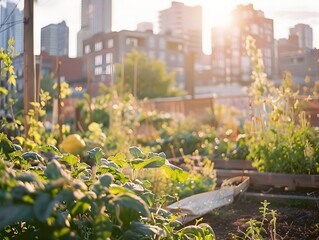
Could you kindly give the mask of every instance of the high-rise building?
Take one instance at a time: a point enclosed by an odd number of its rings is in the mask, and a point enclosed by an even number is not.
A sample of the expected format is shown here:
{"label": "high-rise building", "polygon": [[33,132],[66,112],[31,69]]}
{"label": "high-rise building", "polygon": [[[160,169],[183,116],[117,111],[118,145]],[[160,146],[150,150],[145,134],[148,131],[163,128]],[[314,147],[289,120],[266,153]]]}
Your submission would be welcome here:
{"label": "high-rise building", "polygon": [[89,38],[98,33],[107,33],[111,32],[112,28],[112,0],[82,0],[81,11],[81,28],[78,33],[77,40],[77,55],[82,57],[83,53],[83,41]]}
{"label": "high-rise building", "polygon": [[199,6],[195,6],[193,7],[187,6],[183,3],[173,1],[171,7],[163,10],[159,12],[159,26],[161,34],[169,34],[183,38],[185,42],[185,50],[189,52],[198,53],[202,53],[202,8]]}
{"label": "high-rise building", "polygon": [[22,53],[23,51],[23,12],[21,11],[17,8],[17,4],[7,1],[6,5],[5,2],[1,4],[0,5],[0,48],[2,48],[6,49],[7,47],[8,40],[14,37],[15,43],[14,47],[16,52]]}
{"label": "high-rise building", "polygon": [[298,36],[298,47],[301,48],[305,48],[312,49],[313,47],[313,32],[312,28],[308,25],[299,23],[300,24],[296,24],[292,29],[291,27],[289,31],[291,36],[293,34]]}
{"label": "high-rise building", "polygon": [[280,39],[278,47],[278,70],[280,76],[284,76],[287,72],[291,73],[293,78],[294,82],[301,85],[305,84],[305,79],[306,77],[310,78],[312,82],[318,81],[319,77],[319,70],[318,66],[319,56],[319,49],[313,49],[313,35],[312,28],[308,25],[299,23],[292,28],[290,28],[289,35],[288,39]]}
{"label": "high-rise building", "polygon": [[60,23],[56,24],[51,24],[41,28],[41,51],[46,51],[49,55],[54,56],[68,56],[69,48],[69,29],[66,24],[64,20]]}
{"label": "high-rise building", "polygon": [[238,5],[236,9],[232,12],[232,20],[228,28],[212,28],[212,73],[213,83],[238,83],[242,85],[250,84],[250,79],[252,68],[250,57],[247,55],[246,46],[246,37],[249,35],[253,37],[256,41],[256,47],[261,50],[266,74],[270,78],[275,78],[274,49],[274,37],[273,20],[265,17],[262,11],[254,9],[252,4],[247,5]]}

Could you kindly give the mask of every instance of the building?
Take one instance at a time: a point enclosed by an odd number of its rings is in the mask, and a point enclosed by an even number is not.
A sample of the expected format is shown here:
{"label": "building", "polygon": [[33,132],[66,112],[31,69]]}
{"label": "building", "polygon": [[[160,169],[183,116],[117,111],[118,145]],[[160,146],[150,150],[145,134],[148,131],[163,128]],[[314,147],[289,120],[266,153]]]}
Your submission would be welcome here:
{"label": "building", "polygon": [[[38,80],[39,76],[39,69],[41,65],[41,79],[49,78],[53,78],[54,81],[56,81],[58,76],[57,73],[57,63],[60,62],[60,68],[59,75],[62,82],[67,82],[72,91],[72,97],[64,100],[64,105],[62,113],[62,117],[65,121],[67,119],[71,121],[74,120],[75,98],[83,98],[83,95],[86,91],[87,82],[86,79],[86,75],[83,68],[84,64],[82,58],[70,58],[66,56],[56,57],[58,56],[52,56],[45,52],[41,52],[41,54],[35,56],[36,70],[36,76]],[[19,106],[22,108],[23,101],[24,87],[24,54],[21,54],[13,59],[13,63],[15,67],[15,71],[17,76],[16,82],[16,86],[14,90],[12,97],[18,101],[15,106]],[[46,118],[49,120],[51,116],[51,113],[47,112]],[[53,115],[55,116],[52,122],[56,122],[56,113]],[[37,80],[36,89],[39,89],[39,85]],[[56,94],[52,94],[51,97],[56,98]],[[52,100],[52,104],[57,101]]]}
{"label": "building", "polygon": [[313,31],[311,27],[309,25],[300,23],[298,24],[297,24],[292,28],[290,28],[289,33],[290,31],[290,35],[296,35],[298,38],[298,46],[299,48],[303,48],[312,49],[313,47]]}
{"label": "building", "polygon": [[[41,52],[41,54],[36,56],[36,76],[38,80],[39,74],[39,68],[41,65],[41,75],[42,79],[48,77],[53,77],[53,79],[57,79],[57,62],[60,62],[60,72],[61,81],[67,82],[73,91],[75,95],[77,94],[76,90],[81,89],[82,93],[85,92],[86,84],[86,75],[83,68],[83,62],[82,58],[70,58],[66,56],[56,57],[58,56],[52,56],[45,52]],[[15,68],[15,72],[17,76],[16,83],[16,98],[22,100],[24,85],[24,54],[21,54],[13,59],[13,64]]]}
{"label": "building", "polygon": [[159,11],[159,24],[160,34],[170,35],[180,37],[184,39],[185,50],[189,52],[193,52],[196,54],[202,54],[202,8],[199,6],[195,6],[193,7],[187,6],[183,3],[173,1],[171,7],[167,9]]}
{"label": "building", "polygon": [[176,81],[179,88],[184,89],[184,58],[183,39],[169,35],[154,34],[149,31],[144,32],[138,31],[133,31],[123,30],[118,32],[103,33],[99,33],[88,39],[83,42],[84,61],[90,63],[89,67],[91,70],[92,86],[93,95],[97,95],[98,91],[98,86],[100,82],[110,85],[114,77],[114,73],[112,65],[117,63],[121,63],[123,55],[124,56],[133,49],[145,52],[152,59],[158,59],[164,62],[166,65],[168,72],[175,71],[176,73]]}
{"label": "building", "polygon": [[313,35],[312,28],[308,25],[299,23],[289,30],[289,35],[288,39],[283,38],[278,41],[278,68],[279,74],[282,78],[285,72],[290,72],[293,78],[294,82],[301,85],[305,85],[305,78],[308,77],[313,82],[319,81],[319,49],[312,49],[313,43]]}
{"label": "building", "polygon": [[291,73],[294,82],[300,85],[304,85],[306,77],[310,78],[311,82],[315,82],[319,81],[319,49],[310,49],[300,48],[299,50],[293,51],[280,52],[279,56],[279,72],[281,77],[287,72]]}
{"label": "building", "polygon": [[153,32],[153,23],[149,22],[140,22],[142,23],[138,23],[137,26],[136,30],[138,31],[145,32]]}
{"label": "building", "polygon": [[111,32],[112,28],[112,0],[82,0],[81,4],[81,28],[77,36],[77,55],[82,57],[83,53],[83,41],[89,38],[98,33],[107,33]]}
{"label": "building", "polygon": [[51,24],[41,28],[41,51],[46,51],[49,55],[54,56],[68,56],[69,50],[69,29],[66,24],[64,20],[60,23],[56,24]]}
{"label": "building", "polygon": [[238,5],[236,9],[232,12],[232,20],[230,24],[227,28],[212,28],[212,80],[214,84],[223,84],[238,83],[241,85],[247,85],[251,83],[250,78],[252,70],[252,66],[250,58],[247,54],[246,47],[246,37],[249,35],[253,37],[256,41],[256,47],[261,50],[266,73],[269,79],[276,77],[275,66],[275,46],[274,37],[273,20],[265,17],[262,11],[254,9],[252,4],[247,5]]}
{"label": "building", "polygon": [[17,53],[21,53],[24,51],[23,36],[23,20],[24,16],[22,11],[21,11],[17,8],[17,4],[8,1],[2,6],[0,3],[0,48],[2,48],[7,49],[8,45],[8,40],[14,37],[15,43],[14,48],[15,46],[15,50]]}

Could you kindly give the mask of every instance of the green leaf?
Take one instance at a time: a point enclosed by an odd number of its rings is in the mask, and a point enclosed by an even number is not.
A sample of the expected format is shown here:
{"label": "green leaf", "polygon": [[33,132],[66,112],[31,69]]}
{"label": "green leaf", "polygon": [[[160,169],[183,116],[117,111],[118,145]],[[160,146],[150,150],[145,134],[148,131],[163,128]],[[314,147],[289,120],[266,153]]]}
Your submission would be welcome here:
{"label": "green leaf", "polygon": [[107,160],[111,161],[117,164],[119,167],[124,168],[128,166],[128,164],[126,160],[126,157],[124,153],[119,153],[114,156],[107,157],[109,158]]}
{"label": "green leaf", "polygon": [[30,193],[27,187],[23,185],[18,185],[14,187],[11,191],[12,197],[15,199],[22,200],[24,196],[29,194]]}
{"label": "green leaf", "polygon": [[77,164],[75,169],[71,172],[72,177],[74,178],[78,177],[79,174],[89,168],[91,167],[87,164],[83,162],[81,162]]}
{"label": "green leaf", "polygon": [[9,80],[8,78],[8,83],[14,85],[12,86],[16,86],[16,75],[10,75]]}
{"label": "green leaf", "polygon": [[148,180],[142,180],[143,187],[144,185],[146,189],[147,187],[149,190],[152,186],[152,183]]}
{"label": "green leaf", "polygon": [[37,196],[37,197],[35,201],[34,208],[34,212],[36,217],[39,221],[44,222],[51,216],[53,210],[56,203],[50,194],[43,192]]}
{"label": "green leaf", "polygon": [[36,176],[37,175],[35,175],[32,173],[22,173],[16,176],[16,180],[24,182],[30,182],[30,183],[32,182],[39,183],[39,181]]}
{"label": "green leaf", "polygon": [[48,179],[55,180],[59,179],[59,178],[63,177],[63,171],[60,164],[55,160],[52,160],[47,166],[44,172]]}
{"label": "green leaf", "polygon": [[10,225],[17,222],[32,221],[34,215],[32,207],[32,205],[26,204],[15,204],[9,203],[11,204],[1,205],[0,216],[0,228],[1,230]]}
{"label": "green leaf", "polygon": [[62,228],[61,228],[54,231],[54,237],[57,239],[69,239],[71,238],[67,238],[70,232],[70,228],[66,227]]}
{"label": "green leaf", "polygon": [[155,197],[154,193],[150,192],[146,192],[142,194],[141,197],[144,201],[148,203],[149,206],[152,206],[154,202],[154,197]]}
{"label": "green leaf", "polygon": [[206,223],[202,223],[198,225],[199,227],[203,229],[205,236],[212,236],[214,240],[215,239],[216,239],[215,233],[210,225]]}
{"label": "green leaf", "polygon": [[0,134],[0,148],[1,152],[6,153],[11,153],[15,151],[15,149],[13,143],[9,140],[5,134],[1,133]]}
{"label": "green leaf", "polygon": [[102,159],[101,165],[104,166],[106,166],[110,168],[113,168],[117,170],[121,169],[119,167],[115,162],[106,160],[104,159]]}
{"label": "green leaf", "polygon": [[135,166],[139,164],[144,162],[144,159],[138,158],[135,159],[131,160],[130,159],[129,163],[133,169],[134,167],[135,169]]}
{"label": "green leaf", "polygon": [[45,164],[43,159],[42,156],[41,157],[38,153],[32,152],[26,152],[22,154],[23,159],[28,160],[38,160],[43,164]]}
{"label": "green leaf", "polygon": [[188,175],[188,173],[180,168],[174,165],[169,163],[167,159],[165,163],[163,166],[163,168],[165,172],[168,176],[168,177],[173,178],[179,181],[185,181],[187,179]]}
{"label": "green leaf", "polygon": [[148,154],[148,158],[153,158],[151,157],[159,156],[165,159],[166,159],[166,154],[164,152],[156,153],[151,152]]}
{"label": "green leaf", "polygon": [[160,204],[164,204],[166,202],[173,202],[177,200],[176,197],[169,195],[162,195],[159,200]]}
{"label": "green leaf", "polygon": [[155,156],[150,159],[147,159],[135,165],[134,166],[135,169],[139,171],[140,170],[143,168],[159,168],[164,165],[166,160],[163,158],[159,156]]}
{"label": "green leaf", "polygon": [[109,193],[112,194],[116,195],[121,194],[126,194],[124,193],[131,194],[135,194],[134,192],[126,188],[119,186],[113,186],[109,188]]}
{"label": "green leaf", "polygon": [[135,195],[126,193],[124,194],[120,194],[115,197],[112,201],[115,204],[113,205],[117,205],[121,208],[133,210],[135,212],[145,217],[150,218],[151,215],[150,214],[147,204],[139,197]]}
{"label": "green leaf", "polygon": [[198,226],[192,225],[185,227],[177,232],[179,233],[183,233],[181,234],[189,237],[192,237],[193,240],[193,237],[198,237],[195,239],[205,239],[205,234],[202,228]]}
{"label": "green leaf", "polygon": [[102,156],[103,158],[105,154],[103,153],[101,148],[99,147],[97,147],[93,149],[89,151],[88,150],[89,157],[95,160],[96,164],[98,165],[102,164],[101,163]]}
{"label": "green leaf", "polygon": [[163,229],[157,226],[150,225],[144,224],[140,222],[132,222],[131,226],[130,227],[132,231],[137,233],[144,237],[146,236],[151,237],[153,238],[154,234],[158,236],[164,235],[164,233]]}
{"label": "green leaf", "polygon": [[84,213],[91,207],[89,203],[80,201],[78,201],[71,209],[70,214],[71,212],[72,217],[74,217],[79,214],[83,214]]}
{"label": "green leaf", "polygon": [[113,175],[112,175],[108,173],[106,174],[105,174],[102,176],[101,176],[99,180],[102,186],[107,187],[109,187],[112,182],[113,180],[114,182],[114,178]]}
{"label": "green leaf", "polygon": [[7,95],[8,94],[8,90],[6,88],[0,87],[0,93],[5,94],[3,95]]}
{"label": "green leaf", "polygon": [[146,155],[138,148],[139,147],[133,146],[129,148],[129,152],[136,158],[142,158]]}
{"label": "green leaf", "polygon": [[67,154],[65,155],[58,160],[61,161],[68,163],[68,164],[73,167],[75,164],[79,163],[79,159],[75,156],[72,154]]}
{"label": "green leaf", "polygon": [[136,193],[140,193],[144,192],[145,189],[144,188],[142,185],[134,183],[135,182],[128,182],[124,184],[124,187],[133,191]]}
{"label": "green leaf", "polygon": [[8,40],[8,44],[9,46],[13,46],[15,43],[14,37],[13,37]]}
{"label": "green leaf", "polygon": [[40,151],[45,152],[51,152],[56,154],[60,156],[62,155],[60,151],[53,145],[48,145],[50,144],[43,146],[42,145],[39,149]]}

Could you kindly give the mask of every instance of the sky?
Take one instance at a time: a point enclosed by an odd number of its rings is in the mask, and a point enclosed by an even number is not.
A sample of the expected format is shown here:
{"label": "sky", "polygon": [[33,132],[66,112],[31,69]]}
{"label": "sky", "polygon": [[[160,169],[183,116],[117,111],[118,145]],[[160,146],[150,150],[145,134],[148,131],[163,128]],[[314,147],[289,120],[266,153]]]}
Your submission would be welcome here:
{"label": "sky", "polygon": [[[225,26],[229,20],[232,10],[234,10],[238,4],[244,4],[253,3],[255,10],[262,10],[267,18],[274,19],[274,34],[276,39],[283,38],[287,38],[289,33],[289,28],[298,23],[308,24],[313,28],[314,42],[314,47],[319,48],[319,0],[179,0],[179,2],[183,2],[188,6],[201,5],[203,10],[203,49],[205,53],[210,54],[210,41],[211,28],[215,26]],[[80,30],[81,12],[80,8],[81,0],[37,0],[35,7],[35,50],[38,55],[40,48],[40,36],[41,28],[52,23],[58,23],[65,20],[70,32],[70,57],[76,57],[76,33]],[[155,32],[158,32],[158,11],[171,7],[171,0],[113,0],[112,31],[129,30],[135,30],[138,22],[153,22]],[[23,0],[9,0],[15,2],[19,2],[19,8],[23,8]]]}

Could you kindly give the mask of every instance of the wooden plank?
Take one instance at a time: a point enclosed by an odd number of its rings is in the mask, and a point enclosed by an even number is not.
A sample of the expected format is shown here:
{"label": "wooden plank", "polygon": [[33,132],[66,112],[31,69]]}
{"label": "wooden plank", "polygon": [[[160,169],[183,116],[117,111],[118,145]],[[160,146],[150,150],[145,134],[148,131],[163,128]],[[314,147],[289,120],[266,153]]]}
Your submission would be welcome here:
{"label": "wooden plank", "polygon": [[242,170],[257,170],[252,166],[252,162],[251,161],[243,160],[230,160],[216,159],[212,159],[212,160],[214,163],[214,168],[217,169],[225,169]]}
{"label": "wooden plank", "polygon": [[235,170],[229,170],[217,169],[216,172],[217,178],[219,182],[230,177],[241,176],[241,175],[250,177],[250,184],[253,186],[264,186],[283,187],[287,187],[288,189],[303,188],[314,188],[319,189],[319,175],[315,175],[293,174],[271,173],[262,173],[254,171],[250,171],[244,170],[245,171]]}
{"label": "wooden plank", "polygon": [[[242,170],[255,170],[257,169],[252,166],[252,162],[247,160],[237,160],[232,159],[228,160],[221,159],[217,159],[211,156],[207,156],[208,159],[214,162],[214,168],[217,169],[223,169]],[[168,159],[171,163],[176,165],[180,165],[185,162],[183,157],[178,157],[180,158],[172,159]],[[205,157],[197,156],[199,157],[190,156],[186,156],[190,159],[191,159],[195,161],[203,161],[203,159],[207,157]]]}

